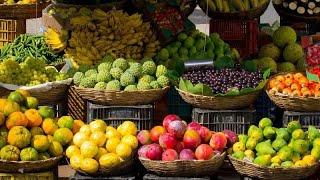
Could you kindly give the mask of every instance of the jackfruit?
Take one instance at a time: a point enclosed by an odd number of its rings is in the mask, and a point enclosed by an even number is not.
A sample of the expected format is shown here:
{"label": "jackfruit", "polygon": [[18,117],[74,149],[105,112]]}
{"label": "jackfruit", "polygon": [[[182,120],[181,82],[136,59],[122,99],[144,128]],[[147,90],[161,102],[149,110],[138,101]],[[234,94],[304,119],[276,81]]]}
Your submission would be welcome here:
{"label": "jackfruit", "polygon": [[297,37],[296,33],[294,29],[288,26],[280,26],[273,34],[272,40],[273,38],[273,43],[280,48],[284,48],[287,45],[293,43],[295,43],[297,39]]}
{"label": "jackfruit", "polygon": [[258,57],[261,58],[265,57],[269,57],[276,61],[278,60],[281,54],[281,50],[276,46],[272,43],[265,45],[260,48]]}

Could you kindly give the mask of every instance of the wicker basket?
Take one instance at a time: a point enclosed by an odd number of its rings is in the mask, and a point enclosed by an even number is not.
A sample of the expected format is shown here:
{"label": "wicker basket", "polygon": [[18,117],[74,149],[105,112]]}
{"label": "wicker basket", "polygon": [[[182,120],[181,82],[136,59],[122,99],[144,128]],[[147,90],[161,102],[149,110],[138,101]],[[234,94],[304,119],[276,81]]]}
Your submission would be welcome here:
{"label": "wicker basket", "polygon": [[71,82],[71,79],[68,80],[63,81],[67,83],[51,82],[50,82],[46,84],[35,86],[35,88],[23,87],[16,86],[12,88],[7,88],[7,86],[0,86],[0,92],[5,91],[7,96],[11,91],[12,91],[19,88],[25,89],[29,91],[31,95],[32,96],[38,99],[39,103],[39,104],[43,105],[54,104],[58,104],[66,99],[68,87],[69,87],[68,82]]}
{"label": "wicker basket", "polygon": [[304,112],[320,112],[320,98],[312,97],[305,98],[301,97],[292,97],[284,95],[278,94],[273,94],[266,91],[266,92],[271,100],[278,106],[283,109],[291,111]]}
{"label": "wicker basket", "polygon": [[283,18],[287,20],[290,20],[294,22],[299,22],[312,23],[320,23],[320,14],[311,16],[300,15],[293,13],[291,13],[285,10],[282,6],[282,4],[280,5],[273,4],[274,7],[276,11],[282,19]]}
{"label": "wicker basket", "polygon": [[167,162],[169,161],[155,161],[142,158],[139,158],[140,161],[145,168],[149,171],[158,175],[169,176],[191,177],[211,176],[212,175],[223,165],[225,157],[226,157],[226,153],[224,152],[223,154],[214,156],[212,159],[208,160],[201,160],[185,161],[179,160],[173,161]]}
{"label": "wicker basket", "polygon": [[[231,13],[227,13],[215,11],[210,11],[210,7],[209,9],[208,14],[209,17],[217,19],[253,19],[258,18],[265,12],[268,7],[270,1],[267,1],[266,3],[257,8],[249,10],[250,11],[243,11]],[[200,8],[205,12],[207,11],[207,9],[206,4],[199,3]]]}
{"label": "wicker basket", "polygon": [[57,167],[59,162],[62,158],[64,156],[60,156],[58,157],[54,157],[46,160],[32,161],[10,161],[0,160],[0,172],[3,173],[26,173],[39,172],[51,170]]}
{"label": "wicker basket", "polygon": [[[132,172],[135,168],[134,169],[134,165],[136,158],[136,151],[132,153],[132,158],[128,158],[128,159],[122,162],[117,166],[115,166],[111,168],[105,168],[99,167],[99,169],[97,172],[93,173],[87,173],[81,170],[76,170],[79,174],[87,176],[99,177],[112,176],[126,175],[132,173]],[[70,164],[68,160],[67,158],[68,163]]]}
{"label": "wicker basket", "polygon": [[237,172],[242,175],[247,176],[254,178],[265,179],[287,180],[298,179],[303,179],[308,177],[311,176],[316,173],[319,166],[319,164],[317,164],[313,166],[301,168],[286,168],[288,169],[280,168],[274,168],[262,167],[255,165],[255,164],[240,160],[236,159],[229,155],[228,158],[229,156],[230,161]]}
{"label": "wicker basket", "polygon": [[140,105],[153,103],[158,100],[163,96],[164,96],[169,89],[169,87],[164,88],[160,89],[147,90],[137,91],[104,91],[96,90],[92,88],[82,88],[74,86],[75,89],[82,98],[86,100],[92,101],[92,102],[104,105]]}
{"label": "wicker basket", "polygon": [[209,96],[197,95],[187,92],[181,90],[176,87],[176,88],[183,100],[192,105],[199,108],[217,110],[230,110],[247,108],[253,104],[259,95],[260,91],[261,90],[254,91],[248,94],[236,96]]}
{"label": "wicker basket", "polygon": [[[90,9],[94,9],[99,8],[99,9],[107,11],[113,9],[113,8],[118,9],[123,9],[128,0],[120,0],[113,2],[104,3],[95,5],[92,5],[80,4],[76,2],[76,4],[72,4],[60,3],[55,0],[52,0],[52,4],[62,7],[74,7],[78,8],[85,7]],[[88,2],[90,1],[85,1]]]}
{"label": "wicker basket", "polygon": [[50,2],[45,1],[45,2],[34,4],[16,4],[12,5],[0,4],[0,17],[4,19],[30,19],[40,17],[42,16],[42,10],[46,8],[50,3]]}

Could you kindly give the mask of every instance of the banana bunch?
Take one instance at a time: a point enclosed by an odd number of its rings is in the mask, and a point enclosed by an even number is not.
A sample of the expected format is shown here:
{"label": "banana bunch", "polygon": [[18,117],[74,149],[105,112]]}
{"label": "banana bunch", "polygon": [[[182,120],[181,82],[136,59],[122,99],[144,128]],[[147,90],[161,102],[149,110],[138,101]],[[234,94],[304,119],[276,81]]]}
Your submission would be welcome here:
{"label": "banana bunch", "polygon": [[37,0],[4,0],[3,3],[6,4],[10,5],[15,4],[33,4],[37,2]]}
{"label": "banana bunch", "polygon": [[130,15],[120,10],[114,10],[106,12],[96,8],[95,11],[79,14],[70,19],[70,24],[72,29],[71,36],[68,42],[68,47],[66,51],[66,57],[73,60],[75,65],[93,65],[98,64],[105,55],[109,54],[117,58],[121,57],[126,58],[141,59],[145,57],[154,57],[160,46],[159,41],[158,43],[156,35],[152,32],[150,23],[146,22],[143,22],[141,15],[137,14]]}
{"label": "banana bunch", "polygon": [[249,10],[258,8],[265,4],[269,2],[269,0],[199,0],[199,5],[203,11],[204,9],[205,13],[208,9],[209,12],[217,12],[230,13],[242,11],[249,11]]}
{"label": "banana bunch", "polygon": [[67,46],[68,32],[63,30],[59,33],[53,29],[52,28],[48,28],[44,33],[45,41],[48,47],[55,52],[57,52],[58,53],[63,51]]}

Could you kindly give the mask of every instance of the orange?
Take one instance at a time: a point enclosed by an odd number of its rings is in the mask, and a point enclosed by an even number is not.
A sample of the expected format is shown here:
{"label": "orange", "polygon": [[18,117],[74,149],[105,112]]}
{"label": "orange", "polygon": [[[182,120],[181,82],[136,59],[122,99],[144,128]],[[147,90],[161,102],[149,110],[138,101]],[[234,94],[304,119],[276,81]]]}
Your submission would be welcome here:
{"label": "orange", "polygon": [[292,73],[289,73],[285,75],[285,79],[289,79],[293,80],[294,77]]}
{"label": "orange", "polygon": [[298,81],[301,77],[305,77],[304,76],[302,73],[295,73],[294,76],[294,80]]}
{"label": "orange", "polygon": [[22,126],[26,127],[28,124],[28,120],[25,115],[21,112],[14,112],[10,114],[6,122],[6,126],[9,130],[10,129],[15,126]]}
{"label": "orange", "polygon": [[278,75],[277,77],[276,75],[276,80],[280,82],[283,82],[285,79],[286,78],[282,75]]}
{"label": "orange", "polygon": [[293,79],[291,78],[286,78],[284,83],[285,83],[286,86],[289,87],[292,85],[293,81]]}
{"label": "orange", "polygon": [[308,79],[305,77],[301,77],[298,81],[301,85],[305,85],[308,84]]}
{"label": "orange", "polygon": [[275,87],[277,88],[279,92],[283,92],[281,91],[287,86],[285,84],[281,82],[282,83],[280,83]]}
{"label": "orange", "polygon": [[286,88],[284,89],[283,89],[282,93],[286,95],[291,95],[292,92],[290,88]]}
{"label": "orange", "polygon": [[300,90],[294,90],[292,93],[293,96],[302,96],[302,94]]}
{"label": "orange", "polygon": [[73,134],[77,134],[75,133],[79,132],[80,128],[84,125],[86,124],[81,120],[74,120],[74,123],[72,129]]}
{"label": "orange", "polygon": [[301,85],[297,83],[293,83],[291,86],[291,90],[300,90],[301,89]]}
{"label": "orange", "polygon": [[275,79],[271,79],[269,83],[269,88],[271,89],[275,87],[276,87],[276,86],[279,82]]}
{"label": "orange", "polygon": [[26,111],[25,114],[25,115],[28,120],[28,126],[31,127],[37,127],[41,125],[42,123],[42,118],[39,112],[35,109],[30,109]]}
{"label": "orange", "polygon": [[304,97],[308,97],[311,96],[312,92],[311,94],[311,91],[307,90],[303,92],[302,93],[303,98]]}
{"label": "orange", "polygon": [[53,135],[55,131],[59,128],[58,126],[53,119],[48,118],[44,119],[44,120],[42,124],[42,129],[44,130],[45,134],[49,135]]}

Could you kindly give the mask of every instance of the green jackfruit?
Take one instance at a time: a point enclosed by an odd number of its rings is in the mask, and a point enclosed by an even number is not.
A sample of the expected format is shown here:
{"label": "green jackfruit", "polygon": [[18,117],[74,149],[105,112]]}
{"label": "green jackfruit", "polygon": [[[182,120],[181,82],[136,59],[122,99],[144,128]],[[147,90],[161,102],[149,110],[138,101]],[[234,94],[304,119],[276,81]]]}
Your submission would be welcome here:
{"label": "green jackfruit", "polygon": [[287,145],[287,143],[284,139],[280,138],[278,138],[272,142],[272,147],[277,151],[278,151],[283,147]]}
{"label": "green jackfruit", "polygon": [[313,142],[316,138],[320,138],[320,134],[319,130],[315,127],[313,126],[309,126],[308,129],[308,134],[307,136],[309,140]]}
{"label": "green jackfruit", "polygon": [[242,144],[246,144],[247,140],[248,140],[248,136],[244,134],[239,134],[241,135],[238,135],[239,142],[244,143]]}
{"label": "green jackfruit", "polygon": [[259,155],[274,155],[276,153],[274,149],[272,147],[271,142],[272,141],[268,140],[266,141],[265,141],[258,143],[255,149]]}
{"label": "green jackfruit", "polygon": [[288,142],[290,139],[290,135],[286,128],[280,128],[276,130],[276,134],[277,134],[276,138],[278,139],[279,138],[283,139]]}
{"label": "green jackfruit", "polygon": [[294,141],[293,140],[292,147],[293,151],[294,151],[302,155],[306,153],[307,152],[309,148],[309,144],[308,141],[299,139]]}
{"label": "green jackfruit", "polygon": [[254,161],[255,164],[265,167],[270,166],[271,162],[271,155],[261,155],[257,157],[256,157]]}
{"label": "green jackfruit", "polygon": [[299,121],[292,121],[288,123],[287,128],[288,132],[291,133],[295,130],[297,129],[301,129],[301,125]]}
{"label": "green jackfruit", "polygon": [[302,47],[300,47],[302,46],[296,43],[292,43],[292,44],[287,45],[284,50],[283,52],[283,56],[284,60],[288,62],[295,63],[304,56],[304,52]]}
{"label": "green jackfruit", "polygon": [[272,43],[264,45],[260,48],[258,57],[261,58],[265,57],[269,57],[275,60],[276,61],[278,60],[281,54],[281,50],[276,46]]}
{"label": "green jackfruit", "polygon": [[284,48],[287,45],[293,43],[295,43],[297,39],[297,37],[296,33],[294,29],[288,26],[280,26],[273,34],[273,38],[272,36],[273,42],[276,46],[280,48]]}
{"label": "green jackfruit", "polygon": [[240,160],[244,160],[242,159],[246,156],[245,155],[243,151],[240,151],[233,153],[232,156],[233,157]]}
{"label": "green jackfruit", "polygon": [[283,147],[279,150],[278,155],[282,161],[288,161],[292,159],[293,153],[292,149],[290,147],[286,146]]}
{"label": "green jackfruit", "polygon": [[276,134],[276,133],[273,127],[267,126],[269,127],[265,127],[263,131],[263,134],[266,139],[274,139],[274,138]]}
{"label": "green jackfruit", "polygon": [[271,119],[267,118],[262,118],[259,122],[259,128],[264,129],[266,127],[272,127],[273,124]]}

